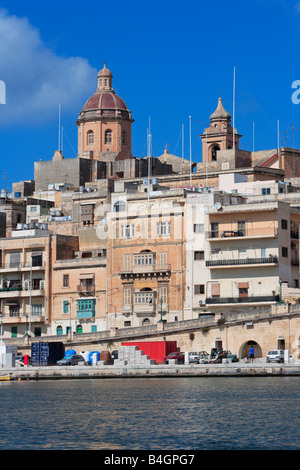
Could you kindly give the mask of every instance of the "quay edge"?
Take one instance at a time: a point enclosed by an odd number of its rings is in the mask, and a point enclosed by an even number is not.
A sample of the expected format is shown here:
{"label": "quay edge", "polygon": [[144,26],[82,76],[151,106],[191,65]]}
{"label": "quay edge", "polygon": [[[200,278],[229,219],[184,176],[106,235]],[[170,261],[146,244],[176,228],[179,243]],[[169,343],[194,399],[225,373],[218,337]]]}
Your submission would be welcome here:
{"label": "quay edge", "polygon": [[227,364],[222,364],[180,365],[174,364],[170,365],[162,364],[145,366],[135,365],[128,365],[116,366],[112,365],[74,366],[63,367],[59,366],[21,367],[17,367],[13,368],[3,367],[0,372],[0,378],[10,374],[10,381],[39,380],[80,379],[129,378],[163,378],[186,377],[253,377],[280,376],[284,377],[293,376],[300,376],[300,363],[284,364],[277,364],[255,363],[251,364],[243,363],[231,363]]}

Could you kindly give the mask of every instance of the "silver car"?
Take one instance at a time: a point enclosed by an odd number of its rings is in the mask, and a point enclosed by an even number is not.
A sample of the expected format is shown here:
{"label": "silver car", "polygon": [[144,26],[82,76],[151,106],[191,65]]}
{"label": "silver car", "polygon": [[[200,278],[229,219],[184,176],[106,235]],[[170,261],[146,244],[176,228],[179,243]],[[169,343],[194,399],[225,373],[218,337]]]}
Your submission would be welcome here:
{"label": "silver car", "polygon": [[189,363],[195,363],[199,364],[201,363],[205,363],[209,362],[209,356],[207,352],[205,351],[202,351],[198,352],[190,352],[189,355]]}

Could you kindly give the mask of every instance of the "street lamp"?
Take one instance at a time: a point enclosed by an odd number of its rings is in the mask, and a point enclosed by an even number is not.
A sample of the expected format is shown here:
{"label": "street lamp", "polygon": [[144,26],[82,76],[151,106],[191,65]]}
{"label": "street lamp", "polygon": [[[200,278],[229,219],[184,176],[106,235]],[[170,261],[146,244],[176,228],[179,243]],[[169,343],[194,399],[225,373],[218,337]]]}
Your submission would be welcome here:
{"label": "street lamp", "polygon": [[161,317],[159,321],[160,322],[164,321],[162,319],[162,308],[163,300],[161,297],[160,301],[161,307]]}
{"label": "street lamp", "polygon": [[279,278],[280,290],[280,298],[279,303],[282,303],[282,282],[284,282],[280,279]]}

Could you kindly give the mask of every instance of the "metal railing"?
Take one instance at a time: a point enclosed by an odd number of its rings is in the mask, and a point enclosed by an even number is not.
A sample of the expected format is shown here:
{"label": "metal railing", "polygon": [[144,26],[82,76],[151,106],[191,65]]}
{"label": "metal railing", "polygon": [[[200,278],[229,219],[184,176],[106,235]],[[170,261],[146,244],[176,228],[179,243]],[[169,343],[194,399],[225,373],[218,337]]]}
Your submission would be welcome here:
{"label": "metal railing", "polygon": [[206,298],[206,304],[224,304],[228,303],[228,304],[232,303],[234,304],[238,303],[267,302],[277,302],[281,299],[279,295],[272,295],[270,296],[257,296],[235,297],[216,297]]}
{"label": "metal railing", "polygon": [[159,264],[153,263],[155,264],[144,265],[134,266],[136,265],[126,268],[119,268],[119,274],[134,273],[138,274],[139,273],[149,273],[153,272],[154,273],[164,271],[164,272],[169,271],[171,271],[171,265],[169,264]]}
{"label": "metal railing", "polygon": [[276,256],[269,256],[271,257],[256,258],[234,259],[230,259],[210,260],[206,261],[206,266],[210,267],[219,266],[230,266],[243,265],[264,264],[277,264],[278,262],[278,257]]}

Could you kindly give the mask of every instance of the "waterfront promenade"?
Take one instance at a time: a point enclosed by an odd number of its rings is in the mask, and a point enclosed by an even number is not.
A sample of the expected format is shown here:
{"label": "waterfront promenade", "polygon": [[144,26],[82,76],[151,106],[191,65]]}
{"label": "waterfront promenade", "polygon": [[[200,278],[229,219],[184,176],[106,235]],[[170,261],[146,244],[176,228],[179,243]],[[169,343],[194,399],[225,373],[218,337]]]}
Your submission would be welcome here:
{"label": "waterfront promenade", "polygon": [[145,366],[143,365],[106,365],[100,364],[88,366],[83,365],[73,366],[45,366],[35,367],[31,366],[3,367],[0,372],[0,377],[9,374],[12,380],[49,380],[70,379],[133,378],[146,377],[150,378],[161,377],[218,377],[273,376],[300,376],[300,362],[283,364],[259,362],[253,363],[236,362],[238,363],[216,364],[186,364],[182,365],[176,364],[153,364]]}

